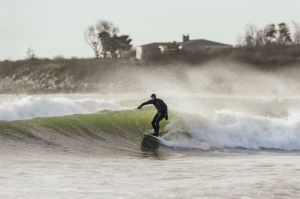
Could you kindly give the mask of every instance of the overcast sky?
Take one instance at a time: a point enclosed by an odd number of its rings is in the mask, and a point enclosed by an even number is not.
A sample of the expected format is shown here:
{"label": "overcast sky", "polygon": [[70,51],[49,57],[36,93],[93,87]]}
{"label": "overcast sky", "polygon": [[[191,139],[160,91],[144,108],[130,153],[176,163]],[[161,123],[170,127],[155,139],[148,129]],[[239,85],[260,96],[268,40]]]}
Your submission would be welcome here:
{"label": "overcast sky", "polygon": [[244,29],[247,24],[255,24],[259,26],[263,26],[269,23],[278,23],[284,21],[290,23],[292,20],[300,22],[300,0],[0,0],[0,59],[23,59],[29,46],[32,48],[39,57],[52,57],[56,55],[63,55],[67,57],[75,56],[80,57],[92,57],[93,53],[89,46],[85,43],[83,36],[84,32],[88,26],[100,19],[105,19],[114,22],[120,29],[120,34],[128,34],[132,37],[134,46],[135,45],[158,41],[171,41],[175,40],[180,41],[183,34],[190,34],[191,39],[198,39],[203,38],[231,44],[236,44],[239,35],[243,33]]}

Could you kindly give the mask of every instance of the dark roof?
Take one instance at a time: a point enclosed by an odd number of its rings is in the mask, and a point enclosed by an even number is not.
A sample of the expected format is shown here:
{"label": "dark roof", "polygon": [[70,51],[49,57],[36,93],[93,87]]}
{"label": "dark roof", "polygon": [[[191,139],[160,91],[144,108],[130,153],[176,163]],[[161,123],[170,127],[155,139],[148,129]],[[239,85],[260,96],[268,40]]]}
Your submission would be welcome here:
{"label": "dark roof", "polygon": [[[221,43],[208,40],[202,39],[195,39],[197,40],[192,40],[185,42],[181,43],[183,42],[179,43],[182,44],[183,48],[185,47],[198,48],[199,46],[206,47],[216,47],[227,48],[231,48],[234,46],[227,44]],[[171,42],[154,42],[152,43],[145,44],[143,45],[139,45],[143,48],[157,48],[160,46],[166,46]]]}
{"label": "dark roof", "polygon": [[232,45],[216,42],[208,40],[203,39],[200,39],[196,40],[192,40],[182,43],[183,47],[187,46],[188,47],[196,47],[200,46],[207,47],[227,47],[229,48],[234,47]]}
{"label": "dark roof", "polygon": [[168,42],[155,42],[153,43],[146,44],[142,45],[139,46],[143,47],[152,47],[165,46],[169,44]]}

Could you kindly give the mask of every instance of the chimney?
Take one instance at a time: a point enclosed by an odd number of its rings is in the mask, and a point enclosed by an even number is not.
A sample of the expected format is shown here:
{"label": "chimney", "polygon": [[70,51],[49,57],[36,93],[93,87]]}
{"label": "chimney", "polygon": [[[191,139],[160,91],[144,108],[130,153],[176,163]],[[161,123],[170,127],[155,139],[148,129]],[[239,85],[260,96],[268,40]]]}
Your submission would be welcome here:
{"label": "chimney", "polygon": [[183,35],[183,41],[182,39],[183,43],[190,41],[188,40],[190,40],[189,35],[188,33],[187,35]]}

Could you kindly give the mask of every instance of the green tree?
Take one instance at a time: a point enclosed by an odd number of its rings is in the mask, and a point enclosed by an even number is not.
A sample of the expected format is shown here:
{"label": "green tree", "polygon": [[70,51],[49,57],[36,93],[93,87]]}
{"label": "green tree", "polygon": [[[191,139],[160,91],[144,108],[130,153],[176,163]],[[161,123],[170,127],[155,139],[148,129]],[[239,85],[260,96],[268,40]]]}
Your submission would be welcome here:
{"label": "green tree", "polygon": [[268,25],[264,28],[265,38],[267,42],[267,44],[270,44],[274,42],[275,40],[276,42],[277,32],[276,25],[274,24],[270,24]]}
{"label": "green tree", "polygon": [[277,41],[278,41],[278,44],[285,45],[292,42],[291,34],[288,26],[286,23],[282,23],[278,24],[278,33],[279,33]]}
{"label": "green tree", "polygon": [[103,31],[99,33],[98,36],[99,39],[101,43],[102,47],[102,49],[101,53],[105,59],[106,57],[107,59],[108,52],[110,52],[111,48],[111,36],[108,32],[104,31]]}
{"label": "green tree", "polygon": [[119,54],[119,58],[120,56],[121,58],[123,51],[128,51],[132,48],[131,41],[132,43],[132,39],[128,36],[130,35],[123,35],[119,36],[115,35],[111,38],[111,53],[112,57],[117,57]]}
{"label": "green tree", "polygon": [[181,49],[180,50],[181,45],[175,41],[168,43],[167,48],[168,52],[174,53],[178,53]]}
{"label": "green tree", "polygon": [[131,49],[132,47],[131,43],[132,39],[130,39],[128,35],[124,35],[118,36],[115,34],[112,36],[108,33],[104,31],[100,33],[99,34],[99,38],[102,44],[103,50],[102,48],[102,53],[105,59],[106,58],[107,58],[108,53],[114,58],[121,57],[123,51],[127,51]]}

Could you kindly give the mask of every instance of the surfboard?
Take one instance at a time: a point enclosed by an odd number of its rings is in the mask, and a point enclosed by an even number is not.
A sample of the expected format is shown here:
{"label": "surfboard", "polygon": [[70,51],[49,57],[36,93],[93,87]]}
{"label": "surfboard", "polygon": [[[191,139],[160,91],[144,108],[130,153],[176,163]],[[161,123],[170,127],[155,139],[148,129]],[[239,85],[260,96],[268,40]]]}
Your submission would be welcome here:
{"label": "surfboard", "polygon": [[159,138],[155,136],[147,134],[144,134],[144,135],[141,146],[142,146],[142,148],[147,149],[154,150],[152,149],[157,149],[159,148],[160,142]]}
{"label": "surfboard", "polygon": [[152,135],[148,134],[144,134],[144,138],[147,139],[156,140],[154,141],[160,142],[160,141],[159,137]]}

